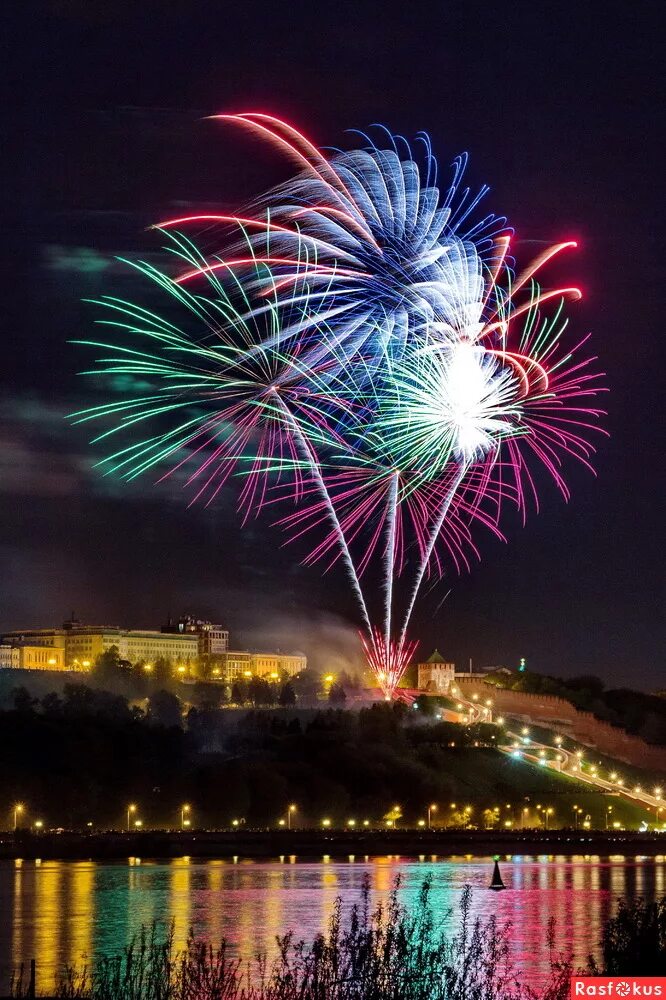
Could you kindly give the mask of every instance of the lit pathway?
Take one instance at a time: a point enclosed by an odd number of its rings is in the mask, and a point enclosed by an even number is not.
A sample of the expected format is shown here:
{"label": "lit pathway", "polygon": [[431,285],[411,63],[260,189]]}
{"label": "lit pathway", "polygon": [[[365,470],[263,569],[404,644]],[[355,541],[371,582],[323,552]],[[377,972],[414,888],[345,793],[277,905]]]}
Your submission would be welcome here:
{"label": "lit pathway", "polygon": [[[602,777],[598,766],[586,764],[584,760],[585,750],[591,753],[591,748],[584,748],[581,744],[575,752],[562,747],[563,738],[555,736],[553,746],[531,738],[529,727],[524,727],[519,734],[507,729],[505,733],[507,742],[498,745],[498,749],[505,754],[538,766],[549,767],[607,794],[617,795],[655,810],[657,825],[663,812],[666,820],[666,804],[660,787],[655,787],[651,794],[639,785],[631,786],[615,771],[609,772],[606,778]],[[459,689],[453,688],[453,699],[467,724],[492,721],[492,699],[487,699],[484,704],[475,697],[471,700],[464,698]]]}

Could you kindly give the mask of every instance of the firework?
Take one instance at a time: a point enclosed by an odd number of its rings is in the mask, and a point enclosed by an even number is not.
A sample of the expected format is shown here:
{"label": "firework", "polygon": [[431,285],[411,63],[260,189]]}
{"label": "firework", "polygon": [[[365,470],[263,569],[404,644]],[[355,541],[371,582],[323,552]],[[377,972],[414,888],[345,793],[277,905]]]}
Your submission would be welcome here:
{"label": "firework", "polygon": [[[95,441],[119,435],[123,443],[100,461],[101,469],[130,479],[151,470],[182,477],[194,500],[211,503],[233,474],[239,483],[239,503],[244,519],[276,504],[277,519],[292,539],[313,539],[306,562],[344,563],[362,612],[366,658],[386,696],[391,697],[416,647],[406,636],[418,593],[428,575],[469,566],[479,524],[499,534],[502,507],[509,499],[525,512],[530,494],[536,499],[534,465],[544,465],[565,497],[564,461],[572,457],[589,464],[601,412],[590,403],[599,386],[593,359],[565,347],[564,301],[581,297],[577,288],[542,289],[536,280],[549,259],[575,244],[554,244],[516,275],[506,220],[489,214],[475,220],[485,188],[473,196],[461,187],[466,158],[455,160],[452,179],[439,191],[436,163],[426,136],[417,137],[418,157],[403,139],[384,134],[386,149],[364,137],[365,148],[324,154],[292,127],[265,115],[219,116],[244,125],[274,142],[298,164],[299,174],[255,201],[242,215],[191,216],[161,223],[175,268],[133,265],[170,303],[165,315],[109,296],[101,300],[112,341],[84,341],[105,353],[89,374],[135,377],[143,388],[128,398],[79,411],[74,419],[110,423]],[[363,586],[370,565],[384,580],[380,628]],[[206,253],[181,230],[205,228]],[[400,613],[395,583],[404,576],[408,597]]]}

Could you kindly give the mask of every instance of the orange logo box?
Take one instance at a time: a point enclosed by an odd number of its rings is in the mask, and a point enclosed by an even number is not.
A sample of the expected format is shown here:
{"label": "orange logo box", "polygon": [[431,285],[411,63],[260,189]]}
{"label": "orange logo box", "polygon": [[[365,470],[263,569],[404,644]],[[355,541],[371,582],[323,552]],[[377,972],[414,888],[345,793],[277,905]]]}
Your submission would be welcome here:
{"label": "orange logo box", "polygon": [[642,977],[628,976],[606,977],[576,977],[571,978],[571,985],[570,998],[621,998],[655,998],[662,997],[666,1000],[666,977]]}

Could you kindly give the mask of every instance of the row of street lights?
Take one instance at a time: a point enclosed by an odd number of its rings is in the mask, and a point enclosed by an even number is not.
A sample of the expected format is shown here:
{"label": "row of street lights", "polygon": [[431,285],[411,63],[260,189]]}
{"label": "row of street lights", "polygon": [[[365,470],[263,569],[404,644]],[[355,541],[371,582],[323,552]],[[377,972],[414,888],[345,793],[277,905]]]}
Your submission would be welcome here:
{"label": "row of street lights", "polygon": [[[386,814],[382,823],[374,823],[368,819],[358,821],[353,818],[346,820],[343,826],[349,829],[360,827],[366,828],[383,826],[395,829],[402,816],[401,806],[396,805]],[[144,822],[139,818],[137,803],[129,803],[126,812],[126,831],[141,830]],[[591,826],[591,816],[584,813],[583,808],[574,803],[572,810],[575,830],[581,827],[589,830]],[[460,815],[463,827],[469,824],[474,808],[470,805],[462,807],[451,801],[449,808],[454,811],[451,816]],[[192,806],[184,802],[180,808],[180,824],[182,831],[192,828]],[[292,802],[287,808],[284,816],[278,820],[278,826],[291,830],[294,816],[298,813],[298,806]],[[536,811],[546,831],[555,812],[553,807],[536,804]],[[433,815],[438,812],[438,804],[430,803],[426,810],[427,819],[422,818],[417,821],[416,827],[432,829]],[[18,829],[20,817],[27,811],[24,803],[16,802],[12,810],[14,832]],[[520,813],[521,827],[525,828],[528,824],[530,808],[524,805]],[[609,804],[605,811],[605,829],[610,829],[613,806]],[[330,829],[333,825],[333,820],[329,817],[323,817],[319,825],[324,829]],[[231,824],[234,829],[246,824],[245,818],[234,818]],[[45,826],[41,819],[35,819],[31,825],[37,832]],[[491,810],[485,812],[496,814],[497,821],[501,823],[500,806],[496,806]],[[503,823],[506,828],[514,825],[511,819]],[[505,808],[512,811],[514,807],[508,802]],[[613,828],[620,828],[620,822],[613,822]],[[87,823],[88,827],[92,827],[92,823]]]}
{"label": "row of street lights", "polygon": [[[126,823],[126,828],[129,833],[132,826],[136,829],[140,829],[144,824],[140,818],[131,819],[137,812],[138,808],[136,804],[132,803],[127,806]],[[181,805],[180,813],[181,821],[181,829],[186,830],[192,826],[192,808],[187,802]]]}

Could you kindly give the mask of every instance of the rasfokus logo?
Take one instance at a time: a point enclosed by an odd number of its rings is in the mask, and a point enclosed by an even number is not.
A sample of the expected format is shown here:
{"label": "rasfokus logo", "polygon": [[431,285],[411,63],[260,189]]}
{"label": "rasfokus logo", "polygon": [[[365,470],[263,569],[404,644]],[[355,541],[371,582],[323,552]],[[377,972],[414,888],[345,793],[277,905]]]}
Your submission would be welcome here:
{"label": "rasfokus logo", "polygon": [[662,997],[666,1000],[666,977],[624,977],[620,978],[604,977],[572,977],[570,998],[593,998]]}

